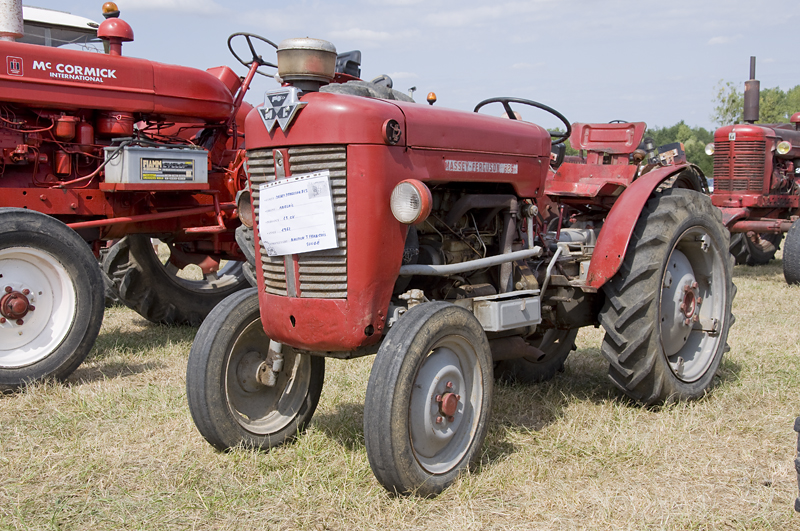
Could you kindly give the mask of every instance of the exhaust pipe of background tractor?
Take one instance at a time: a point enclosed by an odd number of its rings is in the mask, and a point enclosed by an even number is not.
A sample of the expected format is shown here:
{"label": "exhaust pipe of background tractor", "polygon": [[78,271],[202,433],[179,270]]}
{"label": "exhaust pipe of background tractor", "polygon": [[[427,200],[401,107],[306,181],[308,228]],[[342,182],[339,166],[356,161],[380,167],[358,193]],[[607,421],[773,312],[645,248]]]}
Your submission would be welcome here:
{"label": "exhaust pipe of background tractor", "polygon": [[752,124],[759,120],[760,82],[755,79],[756,56],[750,56],[750,79],[745,82],[744,103],[744,122]]}
{"label": "exhaust pipe of background tractor", "polygon": [[0,41],[9,41],[14,42],[17,38],[21,38],[24,34],[22,0],[0,0]]}

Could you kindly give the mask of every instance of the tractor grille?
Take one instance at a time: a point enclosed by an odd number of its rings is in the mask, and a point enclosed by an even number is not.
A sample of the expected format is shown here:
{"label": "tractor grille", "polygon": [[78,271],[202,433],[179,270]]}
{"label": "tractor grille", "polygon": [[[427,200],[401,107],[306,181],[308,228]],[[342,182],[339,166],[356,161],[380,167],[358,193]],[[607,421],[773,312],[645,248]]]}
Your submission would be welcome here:
{"label": "tractor grille", "polygon": [[[339,248],[297,254],[299,274],[297,281],[300,297],[307,298],[347,299],[347,211],[346,180],[346,146],[310,146],[289,148],[288,167],[293,175],[329,169]],[[252,193],[256,224],[258,219],[259,196],[258,185],[275,179],[273,152],[269,149],[248,151],[248,171],[253,186]],[[286,265],[283,256],[270,257],[259,243],[266,292],[275,295],[288,296]]]}
{"label": "tractor grille", "polygon": [[731,160],[731,142],[715,142],[714,165],[714,191],[735,192],[761,192],[763,188],[765,161],[765,141],[738,141],[733,144],[735,159]]}

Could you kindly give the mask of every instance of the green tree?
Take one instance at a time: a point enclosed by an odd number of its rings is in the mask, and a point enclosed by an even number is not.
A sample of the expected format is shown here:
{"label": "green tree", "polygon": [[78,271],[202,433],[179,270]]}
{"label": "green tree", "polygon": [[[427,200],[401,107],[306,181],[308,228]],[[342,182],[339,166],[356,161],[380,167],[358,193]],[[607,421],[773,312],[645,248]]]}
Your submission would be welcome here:
{"label": "green tree", "polygon": [[716,104],[714,111],[711,116],[711,121],[720,126],[731,124],[740,123],[743,119],[743,94],[734,83],[730,82],[723,83],[721,79],[717,86],[717,95],[715,100]]}
{"label": "green tree", "polygon": [[713,140],[713,133],[701,127],[694,128],[687,125],[683,120],[670,127],[649,128],[644,135],[651,138],[657,146],[678,142],[683,143],[688,161],[698,166],[708,178],[713,176],[713,158],[705,154],[705,146]]}
{"label": "green tree", "polygon": [[[800,111],[800,84],[785,92],[778,87],[768,88],[761,88],[759,102],[759,119],[757,123],[788,123],[793,114]],[[718,83],[717,95],[715,101],[716,105],[711,116],[712,121],[720,126],[741,123],[743,118],[744,95],[733,82]]]}

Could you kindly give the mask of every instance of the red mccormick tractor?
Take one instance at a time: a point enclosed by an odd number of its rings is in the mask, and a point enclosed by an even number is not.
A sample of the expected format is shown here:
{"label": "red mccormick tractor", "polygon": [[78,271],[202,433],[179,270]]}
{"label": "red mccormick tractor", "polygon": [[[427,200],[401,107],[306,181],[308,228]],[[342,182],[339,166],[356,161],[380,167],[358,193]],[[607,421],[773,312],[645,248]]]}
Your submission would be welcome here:
{"label": "red mccormick tractor", "polygon": [[[560,114],[536,102],[506,98],[483,101],[503,104],[508,119],[405,102],[398,99],[357,97],[350,84],[329,85],[335,49],[328,42],[283,41],[278,50],[279,75],[286,84],[266,94],[265,104],[247,116],[248,168],[253,209],[258,287],[233,294],[219,304],[200,327],[187,364],[187,395],[192,416],[204,438],[220,450],[242,445],[266,450],[295,436],[310,421],[321,393],[326,357],[349,359],[377,352],[368,384],[364,415],[364,435],[369,462],[379,482],[392,492],[436,495],[478,456],[488,426],[495,376],[531,383],[550,378],[563,366],[579,327],[602,325],[606,331],[601,353],[610,361],[610,379],[628,395],[645,404],[700,397],[709,389],[726,347],[733,295],[728,235],[693,166],[673,160],[669,166],[632,164],[645,124],[569,124]],[[543,127],[514,119],[511,103],[527,103],[555,113],[569,130],[553,138]],[[551,233],[546,230],[543,207],[555,203],[572,209],[570,228],[557,220]],[[558,165],[567,137],[586,157]]]}
{"label": "red mccormick tractor", "polygon": [[[115,16],[116,7],[107,3],[109,17],[96,29],[110,53],[94,53],[13,42],[19,28],[0,29],[0,45],[0,243],[0,390],[11,390],[26,381],[48,377],[63,378],[79,365],[92,347],[104,316],[103,280],[96,256],[107,241],[119,240],[109,251],[103,265],[122,301],[155,322],[198,324],[219,300],[248,284],[241,271],[245,258],[236,243],[236,195],[246,184],[242,135],[244,118],[252,107],[243,102],[244,94],[262,59],[254,56],[248,76],[243,81],[228,67],[199,70],[121,56],[122,43],[133,39],[132,27]],[[184,280],[173,273],[191,264],[197,264],[205,275],[202,280]],[[151,236],[166,242],[171,252],[166,264],[161,263],[151,244]]]}
{"label": "red mccormick tractor", "polygon": [[745,84],[744,119],[746,123],[721,127],[715,132],[713,145],[706,149],[714,154],[714,189],[711,202],[723,211],[723,221],[731,232],[731,250],[738,262],[753,265],[765,264],[775,256],[784,232],[788,232],[784,246],[783,263],[785,279],[790,284],[800,283],[800,227],[796,222],[800,205],[800,182],[797,177],[800,170],[800,113],[793,114],[790,124],[754,124],[759,118],[759,81],[755,80],[755,58],[751,57],[750,79]]}

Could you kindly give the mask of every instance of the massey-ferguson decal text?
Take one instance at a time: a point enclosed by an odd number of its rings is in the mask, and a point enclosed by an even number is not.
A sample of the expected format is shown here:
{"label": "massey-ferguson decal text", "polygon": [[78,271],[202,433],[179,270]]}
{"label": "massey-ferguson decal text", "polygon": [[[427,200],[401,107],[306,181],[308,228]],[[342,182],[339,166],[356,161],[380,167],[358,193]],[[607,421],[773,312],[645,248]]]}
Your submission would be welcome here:
{"label": "massey-ferguson decal text", "polygon": [[100,68],[82,65],[77,65],[58,63],[54,65],[52,62],[40,61],[33,60],[33,70],[40,70],[49,72],[50,77],[55,78],[98,83],[103,83],[105,79],[116,79],[116,69]]}

